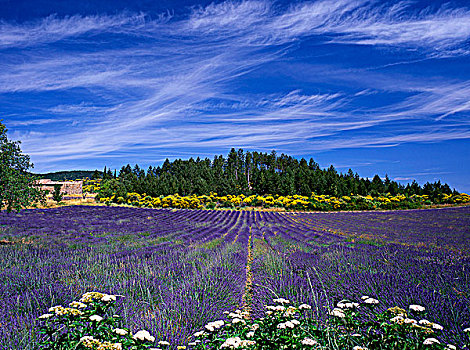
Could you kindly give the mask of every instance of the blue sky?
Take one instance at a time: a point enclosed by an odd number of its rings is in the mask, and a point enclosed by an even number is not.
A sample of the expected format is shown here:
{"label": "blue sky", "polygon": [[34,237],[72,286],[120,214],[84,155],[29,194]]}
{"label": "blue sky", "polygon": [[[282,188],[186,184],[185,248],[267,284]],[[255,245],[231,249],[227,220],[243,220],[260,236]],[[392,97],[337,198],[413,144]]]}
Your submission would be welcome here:
{"label": "blue sky", "polygon": [[37,172],[73,169],[118,168],[128,163],[145,166],[161,164],[165,158],[212,157],[216,154],[227,154],[231,147],[262,151],[274,150],[298,157],[312,157],[322,166],[335,165],[340,172],[351,168],[367,178],[377,174],[404,182],[416,179],[421,183],[440,179],[461,191],[470,192],[470,8],[467,1],[371,1],[353,0],[280,2],[272,1],[110,1],[22,1],[0,0],[0,115],[9,130],[10,138],[22,141],[22,150],[31,156]]}

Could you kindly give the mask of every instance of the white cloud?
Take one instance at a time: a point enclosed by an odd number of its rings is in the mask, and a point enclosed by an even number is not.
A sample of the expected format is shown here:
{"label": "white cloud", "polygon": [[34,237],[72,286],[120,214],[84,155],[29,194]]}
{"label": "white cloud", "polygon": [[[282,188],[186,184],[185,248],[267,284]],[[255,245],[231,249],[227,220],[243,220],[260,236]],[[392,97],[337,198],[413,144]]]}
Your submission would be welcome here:
{"label": "white cloud", "polygon": [[52,15],[46,18],[36,21],[20,25],[4,22],[0,22],[0,49],[4,48],[36,46],[48,43],[58,42],[62,40],[81,36],[87,34],[91,35],[106,32],[118,32],[135,31],[145,23],[145,19],[144,15],[123,15],[105,16],[101,15],[91,16],[84,16],[76,15],[62,18]]}
{"label": "white cloud", "polygon": [[[351,147],[385,147],[407,142],[434,142],[451,139],[470,138],[469,124],[455,115],[470,111],[470,84],[466,81],[448,81],[441,79],[409,81],[393,76],[387,77],[389,86],[410,93],[406,99],[380,107],[362,107],[356,104],[357,99],[378,93],[374,85],[349,94],[343,91],[309,93],[294,87],[289,91],[270,93],[243,93],[238,90],[237,79],[266,65],[286,58],[299,41],[312,37],[328,42],[380,46],[393,46],[417,49],[430,56],[467,54],[461,44],[470,39],[470,10],[443,8],[439,11],[410,13],[406,1],[391,7],[377,7],[377,2],[340,0],[303,3],[281,10],[273,3],[262,1],[224,2],[193,10],[187,18],[179,19],[164,17],[154,20],[141,14],[137,15],[49,17],[41,21],[23,24],[0,23],[0,62],[5,68],[0,73],[0,94],[59,94],[76,97],[42,108],[50,117],[27,124],[33,126],[54,119],[80,118],[80,123],[73,124],[64,132],[42,129],[40,133],[28,132],[18,135],[23,141],[23,147],[37,162],[43,162],[113,155],[127,149],[185,149],[189,147],[225,148],[235,146],[247,148],[274,148],[292,152],[298,149],[322,150]],[[400,130],[396,125],[389,129],[389,134],[374,133],[374,126],[420,119],[427,121],[414,129]],[[123,40],[122,48],[110,48],[105,39],[108,34]],[[355,79],[365,79],[361,72],[351,72]],[[20,126],[22,121],[12,121],[12,125]]]}

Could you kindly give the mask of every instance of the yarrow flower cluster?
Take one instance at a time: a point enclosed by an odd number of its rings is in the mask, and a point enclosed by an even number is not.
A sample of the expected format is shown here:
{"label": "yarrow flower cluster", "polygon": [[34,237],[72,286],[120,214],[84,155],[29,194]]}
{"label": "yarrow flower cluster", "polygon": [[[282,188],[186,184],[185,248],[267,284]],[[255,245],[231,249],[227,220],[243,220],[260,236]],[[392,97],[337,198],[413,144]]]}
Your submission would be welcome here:
{"label": "yarrow flower cluster", "polygon": [[[125,350],[129,349],[142,350],[148,348],[148,343],[155,343],[155,338],[147,330],[141,330],[133,334],[128,330],[119,325],[120,319],[120,315],[107,316],[112,313],[108,311],[113,307],[116,300],[116,295],[108,294],[97,292],[88,292],[83,294],[79,301],[74,301],[69,304],[71,307],[65,307],[58,305],[50,308],[49,313],[38,316],[41,323],[41,328],[40,332],[46,336],[41,344],[51,349],[79,349],[83,348],[97,350]],[[159,345],[165,345],[165,341],[161,341]],[[67,332],[67,337],[62,336]],[[49,346],[54,343],[53,347]]]}
{"label": "yarrow flower cluster", "polygon": [[48,312],[53,312],[57,315],[72,315],[74,316],[81,315],[84,313],[83,312],[77,309],[73,308],[66,308],[59,305],[57,306],[56,306],[49,308]]}
{"label": "yarrow flower cluster", "polygon": [[277,328],[279,329],[294,328],[295,326],[300,324],[300,322],[298,320],[294,319],[293,320],[278,324]]}
{"label": "yarrow flower cluster", "polygon": [[374,305],[379,304],[379,300],[369,297],[362,297],[363,300],[365,304],[367,304]]}
{"label": "yarrow flower cluster", "polygon": [[417,312],[423,312],[425,311],[425,307],[418,305],[411,305],[409,306],[410,310]]}
{"label": "yarrow flower cluster", "polygon": [[211,332],[213,332],[217,329],[221,328],[225,324],[223,320],[219,320],[217,321],[211,322],[206,325],[205,328],[207,330]]}
{"label": "yarrow flower cluster", "polygon": [[352,309],[357,308],[359,307],[359,303],[355,302],[351,302],[348,300],[343,300],[337,303],[337,307],[343,309]]}
{"label": "yarrow flower cluster", "polygon": [[116,301],[116,296],[114,295],[109,294],[105,294],[98,292],[86,292],[79,301],[82,303],[89,303],[95,301],[102,301],[106,303],[114,301]]}
{"label": "yarrow flower cluster", "polygon": [[440,341],[438,339],[434,338],[428,338],[424,340],[423,344],[425,345],[429,345],[440,344]]}
{"label": "yarrow flower cluster", "polygon": [[280,298],[276,299],[273,300],[274,303],[283,304],[288,304],[291,302],[288,299]]}
{"label": "yarrow flower cluster", "polygon": [[75,308],[82,309],[87,307],[87,305],[81,302],[75,301],[69,304],[70,307]]}
{"label": "yarrow flower cluster", "polygon": [[155,337],[151,336],[149,332],[145,330],[140,330],[133,335],[133,339],[143,341],[155,342]]}
{"label": "yarrow flower cluster", "polygon": [[329,315],[341,318],[345,318],[346,316],[346,315],[343,311],[343,310],[339,308],[335,308],[329,312]]}
{"label": "yarrow flower cluster", "polygon": [[233,349],[238,348],[244,348],[248,346],[254,345],[256,343],[255,341],[247,340],[243,340],[239,337],[233,337],[226,339],[224,343],[221,346],[221,348],[229,348]]}
{"label": "yarrow flower cluster", "polygon": [[108,350],[122,350],[122,344],[120,343],[112,343],[108,341],[102,341],[98,339],[96,339],[91,336],[85,336],[80,339],[80,343],[82,343],[84,347],[91,349]]}
{"label": "yarrow flower cluster", "polygon": [[103,293],[97,292],[88,292],[84,294],[83,295],[79,301],[82,303],[89,303],[96,300],[101,300],[101,299],[104,295]]}
{"label": "yarrow flower cluster", "polygon": [[304,338],[301,342],[302,345],[313,346],[319,345],[318,344],[318,342],[316,340],[309,338]]}
{"label": "yarrow flower cluster", "polygon": [[[266,305],[266,317],[255,320],[250,319],[250,314],[246,311],[236,310],[232,312],[226,311],[224,313],[231,322],[217,321],[211,322],[204,326],[205,330],[194,333],[195,340],[188,344],[198,349],[256,349],[267,345],[257,345],[259,344],[271,344],[274,348],[285,349],[298,348],[299,350],[305,347],[310,348],[318,343],[315,339],[305,336],[304,331],[300,326],[303,322],[298,319],[301,310],[310,310],[311,306],[307,304],[302,304],[298,307],[291,305],[289,299],[278,298],[274,300],[275,305]],[[271,336],[270,340],[265,339],[271,332],[275,332]],[[270,343],[275,339],[277,346]],[[293,341],[298,345],[290,342]]]}
{"label": "yarrow flower cluster", "polygon": [[[440,325],[423,318],[411,318],[418,313],[422,313],[427,309],[420,305],[409,305],[410,316],[405,309],[395,306],[381,313],[377,312],[375,306],[379,303],[378,299],[363,295],[362,303],[348,300],[342,300],[336,303],[336,307],[328,312],[329,317],[327,322],[316,324],[302,316],[302,311],[313,309],[309,304],[302,304],[298,307],[291,305],[288,299],[279,298],[274,300],[277,305],[266,305],[266,317],[254,321],[248,311],[237,310],[224,312],[229,321],[219,320],[207,323],[202,331],[194,333],[194,340],[187,344],[190,350],[241,349],[248,350],[262,348],[312,350],[326,349],[332,341],[340,348],[356,350],[382,349],[382,345],[388,349],[414,348],[418,343],[420,348],[437,347],[447,350],[457,350],[456,346],[451,344],[443,345],[436,332],[445,329]],[[59,305],[50,308],[48,313],[42,315],[38,318],[47,325],[56,325],[50,319],[73,322],[80,319],[70,328],[71,323],[64,325],[73,331],[76,324],[87,324],[102,333],[82,333],[75,341],[72,335],[68,348],[83,348],[93,350],[126,350],[130,349],[141,350],[146,349],[157,340],[146,330],[140,330],[134,333],[119,325],[120,316],[116,315],[109,317],[109,310],[117,296],[96,292],[84,293],[80,301],[73,301],[68,309]],[[159,350],[171,346],[169,342],[160,339],[157,347],[150,350]],[[378,349],[376,334],[382,334],[386,331],[389,336],[381,338]],[[179,345],[175,349],[186,350],[186,345]],[[470,332],[470,328],[465,328],[464,332]]]}

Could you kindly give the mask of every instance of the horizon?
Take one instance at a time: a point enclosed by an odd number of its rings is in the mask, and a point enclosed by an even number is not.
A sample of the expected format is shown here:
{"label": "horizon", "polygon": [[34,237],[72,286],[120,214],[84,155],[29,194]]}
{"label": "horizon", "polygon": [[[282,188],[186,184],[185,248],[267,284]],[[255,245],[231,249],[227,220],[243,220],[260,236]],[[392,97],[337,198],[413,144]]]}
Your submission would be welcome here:
{"label": "horizon", "polygon": [[74,4],[57,1],[3,1],[0,10],[0,65],[6,67],[0,71],[0,117],[8,129],[9,139],[22,141],[21,150],[32,157],[34,174],[90,168],[101,170],[106,166],[118,170],[126,164],[138,164],[144,169],[160,165],[166,159],[212,158],[216,155],[227,155],[231,147],[251,151],[284,153],[297,158],[312,158],[323,168],[333,165],[340,173],[350,168],[366,179],[376,174],[401,183],[416,181],[421,184],[438,180],[461,192],[470,193],[470,9],[466,1],[368,1],[364,0],[316,1],[163,1],[155,4],[142,0],[132,2],[124,0],[95,2],[88,0]]}

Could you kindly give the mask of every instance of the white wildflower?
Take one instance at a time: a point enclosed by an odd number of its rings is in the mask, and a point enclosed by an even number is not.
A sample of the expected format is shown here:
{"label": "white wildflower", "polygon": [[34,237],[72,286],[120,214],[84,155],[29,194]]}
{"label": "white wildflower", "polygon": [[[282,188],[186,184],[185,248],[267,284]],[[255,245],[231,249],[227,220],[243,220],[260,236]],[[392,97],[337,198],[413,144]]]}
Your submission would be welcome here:
{"label": "white wildflower", "polygon": [[346,303],[350,303],[350,301],[348,300],[341,300],[341,301],[337,303],[337,307],[342,308],[344,307]]}
{"label": "white wildflower", "polygon": [[114,295],[105,294],[101,297],[101,301],[105,302],[116,301],[116,296]]}
{"label": "white wildflower", "polygon": [[103,320],[103,317],[102,317],[98,315],[93,315],[88,318],[92,321],[94,321],[99,322]]}
{"label": "white wildflower", "polygon": [[421,325],[431,327],[433,323],[425,319],[423,319],[418,322]]}
{"label": "white wildflower", "polygon": [[277,328],[280,329],[285,329],[286,327],[285,323],[281,323],[277,325]]}
{"label": "white wildflower", "polygon": [[38,317],[40,319],[47,319],[55,315],[51,314],[47,313],[48,314],[44,314]]}
{"label": "white wildflower", "polygon": [[[303,310],[304,309],[306,310],[311,309],[311,306],[307,304],[302,304],[299,306],[299,310]],[[308,339],[310,338],[305,338]]]}
{"label": "white wildflower", "polygon": [[417,312],[421,312],[425,311],[425,307],[418,305],[410,305],[409,308],[413,311]]}
{"label": "white wildflower", "polygon": [[93,302],[95,300],[101,299],[105,294],[98,292],[88,292],[84,294],[83,294],[81,299],[78,301],[85,303]]}
{"label": "white wildflower", "polygon": [[317,345],[319,343],[315,340],[310,338],[305,338],[301,341],[302,345],[313,346]]}
{"label": "white wildflower", "polygon": [[379,304],[379,301],[376,299],[372,298],[368,298],[364,300],[364,303],[372,305],[373,304]]}
{"label": "white wildflower", "polygon": [[222,320],[217,320],[219,321],[214,321],[213,323],[216,328],[220,328],[224,325],[224,321]]}
{"label": "white wildflower", "polygon": [[227,339],[226,339],[224,343],[221,346],[221,348],[238,348],[241,344],[241,339],[238,337],[232,337]]}
{"label": "white wildflower", "polygon": [[359,346],[355,346],[354,345],[353,350],[368,350],[368,349],[367,347]]}
{"label": "white wildflower", "polygon": [[443,326],[440,325],[436,323],[433,323],[432,326],[433,329],[439,330],[443,330]]}
{"label": "white wildflower", "polygon": [[435,338],[426,338],[428,339],[424,340],[423,345],[427,345],[440,344],[440,341]]}
{"label": "white wildflower", "polygon": [[238,318],[234,318],[232,321],[232,324],[243,323],[241,324],[246,324],[246,321],[242,319]]}
{"label": "white wildflower", "polygon": [[95,340],[92,336],[84,336],[80,338],[80,342],[84,343],[91,342]]}
{"label": "white wildflower", "polygon": [[119,335],[123,335],[123,336],[128,334],[128,331],[127,331],[123,329],[118,328],[114,329],[114,332]]}
{"label": "white wildflower", "polygon": [[418,323],[415,319],[405,318],[404,321],[405,324],[416,324]]}
{"label": "white wildflower", "polygon": [[340,308],[336,308],[331,311],[328,313],[332,316],[343,318],[345,317],[345,315],[343,311],[344,310],[338,309]]}
{"label": "white wildflower", "polygon": [[171,344],[167,341],[159,341],[158,344],[162,346],[168,346]]}
{"label": "white wildflower", "polygon": [[447,344],[446,348],[444,349],[447,350],[457,350],[457,347],[456,346],[451,344]]}
{"label": "white wildflower", "polygon": [[271,305],[266,305],[266,309],[273,311],[284,311],[286,308],[284,306],[280,305],[275,306]]}
{"label": "white wildflower", "polygon": [[260,325],[259,327],[259,324],[256,323],[251,326],[251,330],[255,331],[255,330],[259,329]]}
{"label": "white wildflower", "polygon": [[71,303],[70,302],[69,306],[75,308],[86,308],[87,306],[86,304],[76,301],[75,301]]}
{"label": "white wildflower", "polygon": [[465,329],[464,328],[463,332],[468,333],[470,332],[470,327]]}
{"label": "white wildflower", "polygon": [[389,320],[394,323],[399,323],[399,324],[403,323],[405,319],[400,315],[396,316]]}
{"label": "white wildflower", "polygon": [[205,324],[205,329],[209,331],[210,332],[214,332],[216,328],[215,329],[212,325],[208,324],[206,326]]}
{"label": "white wildflower", "polygon": [[362,296],[361,299],[364,300],[371,298],[368,296]]}
{"label": "white wildflower", "polygon": [[295,327],[295,324],[293,322],[289,321],[288,321],[286,322],[285,323],[286,327],[291,328],[291,329]]}
{"label": "white wildflower", "polygon": [[219,320],[217,321],[211,322],[206,325],[205,328],[210,331],[212,332],[216,329],[217,329],[221,328],[224,324],[224,322],[223,320]]}
{"label": "white wildflower", "polygon": [[282,298],[277,298],[279,299],[274,299],[273,302],[281,304],[289,304],[290,302],[289,300]]}
{"label": "white wildflower", "polygon": [[248,346],[250,346],[256,344],[256,342],[251,340],[242,340],[240,344],[240,346],[244,348]]}
{"label": "white wildflower", "polygon": [[151,336],[149,332],[145,330],[141,330],[139,331],[133,335],[133,339],[143,341],[155,342],[155,337]]}
{"label": "white wildflower", "polygon": [[337,307],[344,309],[350,309],[359,307],[359,304],[354,302],[342,302],[344,301],[337,303]]}
{"label": "white wildflower", "polygon": [[200,337],[206,335],[207,333],[203,331],[201,331],[194,333],[193,336],[196,337]]}
{"label": "white wildflower", "polygon": [[289,306],[285,312],[284,315],[286,317],[290,317],[294,315],[297,311],[297,308],[293,307],[294,306]]}
{"label": "white wildflower", "polygon": [[247,333],[246,336],[248,338],[252,338],[254,336],[255,332],[253,331],[251,331]]}

